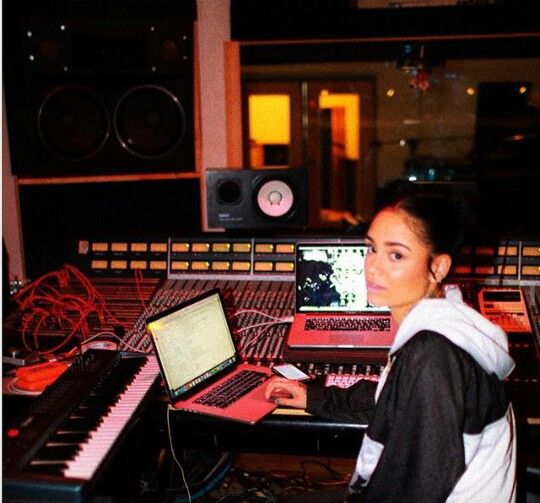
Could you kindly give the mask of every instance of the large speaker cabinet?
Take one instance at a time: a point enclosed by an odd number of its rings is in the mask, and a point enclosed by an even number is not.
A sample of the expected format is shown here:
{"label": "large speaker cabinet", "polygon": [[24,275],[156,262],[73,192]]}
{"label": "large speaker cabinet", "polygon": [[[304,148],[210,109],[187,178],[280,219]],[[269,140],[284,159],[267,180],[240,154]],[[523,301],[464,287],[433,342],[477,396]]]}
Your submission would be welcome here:
{"label": "large speaker cabinet", "polygon": [[196,12],[195,2],[182,0],[135,0],[131,2],[119,0],[97,2],[88,0],[44,2],[24,1],[7,3],[4,10],[4,86],[13,174],[28,177],[72,176],[194,171],[193,88],[193,29]]}

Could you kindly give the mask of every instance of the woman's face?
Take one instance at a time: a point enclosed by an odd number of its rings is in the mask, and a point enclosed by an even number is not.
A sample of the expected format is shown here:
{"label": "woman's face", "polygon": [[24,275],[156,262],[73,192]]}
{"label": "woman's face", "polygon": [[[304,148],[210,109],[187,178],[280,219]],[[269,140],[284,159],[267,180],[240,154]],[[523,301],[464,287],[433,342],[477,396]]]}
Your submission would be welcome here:
{"label": "woman's face", "polygon": [[421,241],[415,229],[419,224],[402,210],[386,209],[375,216],[366,236],[371,247],[366,259],[366,280],[368,299],[371,304],[378,305],[385,305],[389,307],[395,319],[399,324],[416,302],[430,295],[436,286],[436,282],[429,269],[430,248]]}

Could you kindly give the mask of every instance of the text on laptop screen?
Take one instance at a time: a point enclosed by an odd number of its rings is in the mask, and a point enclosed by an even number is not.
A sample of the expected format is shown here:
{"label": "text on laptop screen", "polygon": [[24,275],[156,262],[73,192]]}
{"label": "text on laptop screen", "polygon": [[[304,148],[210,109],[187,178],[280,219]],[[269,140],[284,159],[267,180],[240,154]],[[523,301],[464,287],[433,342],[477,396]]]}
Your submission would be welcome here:
{"label": "text on laptop screen", "polygon": [[367,300],[367,291],[365,282],[364,265],[365,259],[369,246],[360,244],[326,244],[316,245],[298,244],[297,249],[296,272],[296,312],[363,312],[388,313],[388,309],[370,305]]}
{"label": "text on laptop screen", "polygon": [[173,398],[177,398],[198,384],[227,367],[236,361],[235,349],[226,317],[219,295],[217,293],[199,301],[173,311],[150,323],[147,328],[151,332],[161,359],[162,370]]}

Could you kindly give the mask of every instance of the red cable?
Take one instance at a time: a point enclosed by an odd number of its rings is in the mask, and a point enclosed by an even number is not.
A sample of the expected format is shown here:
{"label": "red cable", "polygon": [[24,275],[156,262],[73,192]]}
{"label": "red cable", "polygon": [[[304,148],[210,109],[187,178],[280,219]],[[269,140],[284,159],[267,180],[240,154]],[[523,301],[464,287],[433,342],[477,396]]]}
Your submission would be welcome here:
{"label": "red cable", "polygon": [[139,269],[134,269],[134,273],[135,281],[139,297],[143,310],[146,309],[146,305],[144,297],[142,293],[141,284],[141,282],[143,278],[142,271]]}
{"label": "red cable", "polygon": [[[90,315],[95,313],[102,324],[109,318],[115,323],[128,328],[128,324],[119,321],[108,309],[103,295],[95,288],[84,274],[72,265],[64,264],[60,270],[47,273],[43,275],[17,293],[15,299],[23,313],[22,320],[22,341],[25,348],[30,351],[36,351],[41,354],[52,353],[65,346],[78,332],[83,340],[89,335],[90,330],[87,320]],[[62,329],[68,327],[69,332],[60,343],[49,349],[41,350],[39,339],[43,325],[49,322],[54,324]],[[137,288],[141,303],[145,306],[139,279],[136,275]],[[77,290],[82,287],[82,294],[72,293]],[[29,340],[29,335],[32,339],[33,345]],[[71,291],[66,292],[69,287]]]}

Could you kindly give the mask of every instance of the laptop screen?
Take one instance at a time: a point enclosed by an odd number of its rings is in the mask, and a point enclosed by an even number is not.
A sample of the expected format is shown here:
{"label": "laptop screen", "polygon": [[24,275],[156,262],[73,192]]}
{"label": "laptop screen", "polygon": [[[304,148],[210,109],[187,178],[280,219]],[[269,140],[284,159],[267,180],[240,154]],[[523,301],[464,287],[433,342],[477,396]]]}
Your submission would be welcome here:
{"label": "laptop screen", "polygon": [[296,312],[366,312],[388,314],[389,310],[384,307],[375,307],[368,303],[364,272],[364,261],[369,247],[364,244],[298,244],[296,254]]}
{"label": "laptop screen", "polygon": [[147,329],[151,334],[163,375],[172,399],[177,399],[182,395],[237,361],[236,353],[229,326],[219,292],[214,290],[164,312],[150,317],[147,321]]}

